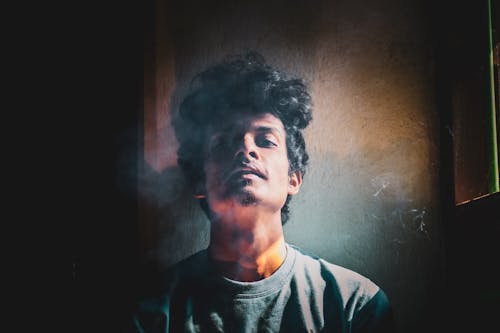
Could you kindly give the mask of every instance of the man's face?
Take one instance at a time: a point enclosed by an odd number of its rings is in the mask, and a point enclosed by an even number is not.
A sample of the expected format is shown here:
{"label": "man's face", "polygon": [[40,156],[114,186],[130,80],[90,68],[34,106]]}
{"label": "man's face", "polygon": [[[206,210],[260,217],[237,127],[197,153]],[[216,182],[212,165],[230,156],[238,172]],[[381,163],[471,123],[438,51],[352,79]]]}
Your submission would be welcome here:
{"label": "man's face", "polygon": [[221,120],[218,124],[209,128],[204,154],[205,162],[204,168],[205,174],[205,194],[210,208],[216,216],[223,216],[231,213],[230,209],[236,205],[241,206],[257,206],[271,212],[280,212],[288,194],[296,194],[300,188],[301,180],[300,171],[290,173],[286,142],[286,134],[283,124],[280,119],[268,113],[257,115],[249,115],[244,113]]}

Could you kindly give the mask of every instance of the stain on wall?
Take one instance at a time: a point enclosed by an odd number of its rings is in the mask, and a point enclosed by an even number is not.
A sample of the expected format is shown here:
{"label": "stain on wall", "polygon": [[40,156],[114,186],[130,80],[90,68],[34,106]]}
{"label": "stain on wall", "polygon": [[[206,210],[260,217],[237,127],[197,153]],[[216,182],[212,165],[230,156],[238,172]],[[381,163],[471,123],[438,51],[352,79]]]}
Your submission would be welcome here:
{"label": "stain on wall", "polygon": [[285,226],[285,236],[288,241],[333,262],[368,276],[386,291],[393,304],[398,327],[401,332],[431,332],[442,300],[438,295],[444,280],[439,178],[439,113],[435,106],[433,44],[431,27],[425,6],[418,0],[357,1],[341,1],[161,1],[157,0],[145,57],[144,150],[141,154],[140,184],[142,252],[144,259],[163,269],[208,245],[208,222],[185,186],[185,181],[175,162],[176,143],[168,122],[184,93],[192,76],[229,53],[239,53],[251,49],[262,53],[270,64],[307,80],[311,88],[314,102],[314,120],[306,130],[306,141],[311,160],[301,191],[292,201],[291,219]]}

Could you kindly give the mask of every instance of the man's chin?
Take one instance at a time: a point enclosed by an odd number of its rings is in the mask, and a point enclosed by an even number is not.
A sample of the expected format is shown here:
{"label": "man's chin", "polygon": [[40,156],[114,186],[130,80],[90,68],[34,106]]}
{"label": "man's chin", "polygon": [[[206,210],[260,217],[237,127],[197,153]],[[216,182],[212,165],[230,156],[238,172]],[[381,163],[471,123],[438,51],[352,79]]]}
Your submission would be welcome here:
{"label": "man's chin", "polygon": [[244,206],[250,206],[255,205],[259,202],[258,201],[255,197],[255,196],[248,194],[250,195],[246,195],[240,198],[240,204]]}
{"label": "man's chin", "polygon": [[258,202],[258,200],[253,192],[249,190],[243,189],[241,189],[235,193],[233,193],[233,196],[237,202],[243,206],[247,206],[256,205]]}
{"label": "man's chin", "polygon": [[239,183],[234,183],[227,187],[221,196],[219,196],[220,200],[229,203],[237,204],[243,206],[249,206],[259,204],[260,200],[256,190],[257,190],[252,182],[241,182]]}

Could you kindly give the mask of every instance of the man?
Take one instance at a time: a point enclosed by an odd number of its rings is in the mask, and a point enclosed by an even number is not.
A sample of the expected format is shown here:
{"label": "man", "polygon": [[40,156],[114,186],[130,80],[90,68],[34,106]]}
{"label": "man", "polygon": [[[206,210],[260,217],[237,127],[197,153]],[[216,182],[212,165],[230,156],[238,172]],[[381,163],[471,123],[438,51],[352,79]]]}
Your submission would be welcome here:
{"label": "man", "polygon": [[265,64],[262,57],[255,53],[233,57],[199,74],[193,82],[192,90],[181,104],[178,117],[174,123],[179,144],[178,161],[210,221],[210,246],[173,266],[165,277],[162,290],[157,296],[142,301],[134,318],[135,329],[141,332],[391,332],[392,318],[389,303],[382,290],[365,277],[311,255],[285,242],[282,227],[289,217],[289,204],[291,197],[299,192],[308,160],[302,130],[311,122],[311,98],[302,80],[291,78]]}

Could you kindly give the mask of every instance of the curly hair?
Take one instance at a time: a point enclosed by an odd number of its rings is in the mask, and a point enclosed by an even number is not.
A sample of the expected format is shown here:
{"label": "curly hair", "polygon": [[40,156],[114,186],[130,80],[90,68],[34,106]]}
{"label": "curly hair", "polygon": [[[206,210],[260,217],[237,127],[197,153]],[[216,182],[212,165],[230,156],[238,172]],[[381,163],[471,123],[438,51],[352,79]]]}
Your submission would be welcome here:
{"label": "curly hair", "polygon": [[[300,171],[304,177],[309,158],[306,149],[302,131],[312,119],[312,100],[307,87],[303,80],[298,78],[290,78],[287,74],[269,66],[261,55],[255,52],[249,52],[245,54],[229,56],[222,62],[196,75],[191,82],[190,91],[180,104],[179,112],[173,121],[174,127],[179,144],[178,155],[178,163],[184,172],[189,183],[193,186],[204,180],[204,159],[203,151],[206,140],[205,135],[208,126],[219,121],[229,114],[240,112],[243,108],[254,115],[269,113],[280,119],[284,126],[286,133],[287,154],[290,166],[289,173]],[[283,225],[289,218],[289,204],[291,197],[289,194],[281,211],[281,216]],[[208,216],[208,207],[205,199],[200,199],[201,206]]]}

